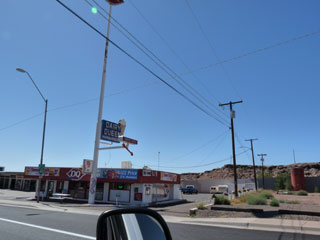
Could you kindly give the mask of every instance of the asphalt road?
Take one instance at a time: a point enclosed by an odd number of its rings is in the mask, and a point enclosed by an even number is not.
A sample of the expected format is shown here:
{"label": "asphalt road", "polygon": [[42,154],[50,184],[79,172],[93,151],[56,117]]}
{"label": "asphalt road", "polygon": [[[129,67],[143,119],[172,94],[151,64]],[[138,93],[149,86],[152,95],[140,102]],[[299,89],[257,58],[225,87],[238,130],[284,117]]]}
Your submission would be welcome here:
{"label": "asphalt road", "polygon": [[[98,217],[90,215],[58,212],[40,210],[17,207],[0,206],[0,239],[21,240],[39,240],[41,239],[56,240],[94,239],[95,235],[96,222]],[[210,239],[226,240],[230,239],[244,240],[253,239],[268,240],[272,239],[283,240],[295,239],[314,240],[319,239],[319,236],[263,231],[244,230],[227,228],[193,225],[168,223],[173,239],[183,240],[188,239],[199,239],[203,240]]]}

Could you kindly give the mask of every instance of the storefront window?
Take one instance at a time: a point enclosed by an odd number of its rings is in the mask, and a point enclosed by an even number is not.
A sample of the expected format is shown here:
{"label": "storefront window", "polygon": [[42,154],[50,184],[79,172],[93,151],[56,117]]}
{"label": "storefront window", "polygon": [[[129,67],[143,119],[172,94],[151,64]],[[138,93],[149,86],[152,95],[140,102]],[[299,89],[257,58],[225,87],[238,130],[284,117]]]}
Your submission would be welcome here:
{"label": "storefront window", "polygon": [[63,193],[64,181],[57,181],[57,185],[56,190],[57,193]]}
{"label": "storefront window", "polygon": [[82,182],[70,181],[70,187],[69,185],[70,193],[71,197],[81,199],[85,199],[87,191],[88,186],[87,182]]}
{"label": "storefront window", "polygon": [[152,201],[155,202],[167,200],[169,199],[169,186],[166,184],[154,184],[152,190]]}
{"label": "storefront window", "polygon": [[104,187],[104,183],[102,182],[98,182],[96,186],[96,192],[95,199],[98,200],[103,200]]}
{"label": "storefront window", "polygon": [[130,190],[130,184],[122,183],[110,183],[110,189],[117,190]]}
{"label": "storefront window", "polygon": [[41,183],[40,191],[43,192],[45,191],[46,181],[42,180]]}

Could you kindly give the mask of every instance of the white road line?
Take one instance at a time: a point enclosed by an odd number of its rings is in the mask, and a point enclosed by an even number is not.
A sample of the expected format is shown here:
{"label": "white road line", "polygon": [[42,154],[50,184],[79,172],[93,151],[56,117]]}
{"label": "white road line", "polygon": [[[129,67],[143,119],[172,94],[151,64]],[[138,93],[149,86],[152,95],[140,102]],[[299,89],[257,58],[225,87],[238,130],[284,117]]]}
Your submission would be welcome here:
{"label": "white road line", "polygon": [[19,224],[25,226],[36,228],[49,231],[55,232],[68,235],[77,237],[81,238],[94,240],[96,239],[95,237],[79,234],[65,231],[52,228],[45,227],[32,224],[16,221],[8,219],[2,218],[0,218],[0,221],[3,221],[11,223]]}

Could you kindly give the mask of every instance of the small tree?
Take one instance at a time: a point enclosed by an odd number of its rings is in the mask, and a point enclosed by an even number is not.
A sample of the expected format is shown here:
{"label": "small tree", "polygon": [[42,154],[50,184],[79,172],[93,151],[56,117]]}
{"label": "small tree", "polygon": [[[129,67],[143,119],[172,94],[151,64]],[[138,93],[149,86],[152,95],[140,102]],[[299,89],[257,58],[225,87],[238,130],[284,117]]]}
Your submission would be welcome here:
{"label": "small tree", "polygon": [[283,174],[279,174],[276,178],[276,189],[279,190],[290,190],[288,191],[292,190],[291,179],[291,177],[289,173],[281,173]]}

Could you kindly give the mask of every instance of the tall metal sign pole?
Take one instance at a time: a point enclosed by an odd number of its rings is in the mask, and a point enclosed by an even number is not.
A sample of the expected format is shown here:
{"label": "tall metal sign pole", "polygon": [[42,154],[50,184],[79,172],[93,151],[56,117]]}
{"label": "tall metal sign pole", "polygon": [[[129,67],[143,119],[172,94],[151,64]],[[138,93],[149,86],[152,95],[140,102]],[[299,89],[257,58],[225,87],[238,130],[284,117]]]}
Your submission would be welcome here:
{"label": "tall metal sign pole", "polygon": [[90,204],[94,204],[95,202],[96,185],[97,181],[96,172],[98,164],[99,151],[100,143],[101,130],[102,116],[103,105],[104,99],[104,94],[106,77],[106,73],[107,61],[109,40],[111,18],[112,8],[113,5],[117,5],[123,3],[123,0],[106,0],[109,4],[109,11],[107,29],[107,38],[105,46],[105,50],[104,61],[102,79],[101,83],[100,96],[98,115],[96,130],[93,161],[92,172],[90,181],[89,196],[88,203]]}
{"label": "tall metal sign pole", "polygon": [[240,100],[242,101],[232,102],[230,101],[229,103],[221,104],[218,105],[221,107],[227,105],[231,106],[230,107],[230,111],[231,125],[232,139],[232,143],[233,159],[233,163],[234,177],[234,181],[235,197],[238,197],[238,193],[237,176],[237,172],[236,167],[237,169],[236,162],[235,146],[234,137],[234,129],[233,118],[235,117],[235,113],[232,108],[233,103],[234,104],[241,103],[244,101]]}
{"label": "tall metal sign pole", "polygon": [[264,177],[264,164],[263,166],[264,160],[264,156],[267,156],[267,154],[258,154],[256,155],[261,157],[262,169],[262,180],[263,190],[265,188]]}
{"label": "tall metal sign pole", "polygon": [[247,139],[244,141],[250,141],[251,145],[252,158],[253,162],[254,177],[255,185],[255,189],[257,192],[258,188],[257,184],[256,171],[255,165],[254,154],[253,145],[253,141],[257,140],[259,139]]}

